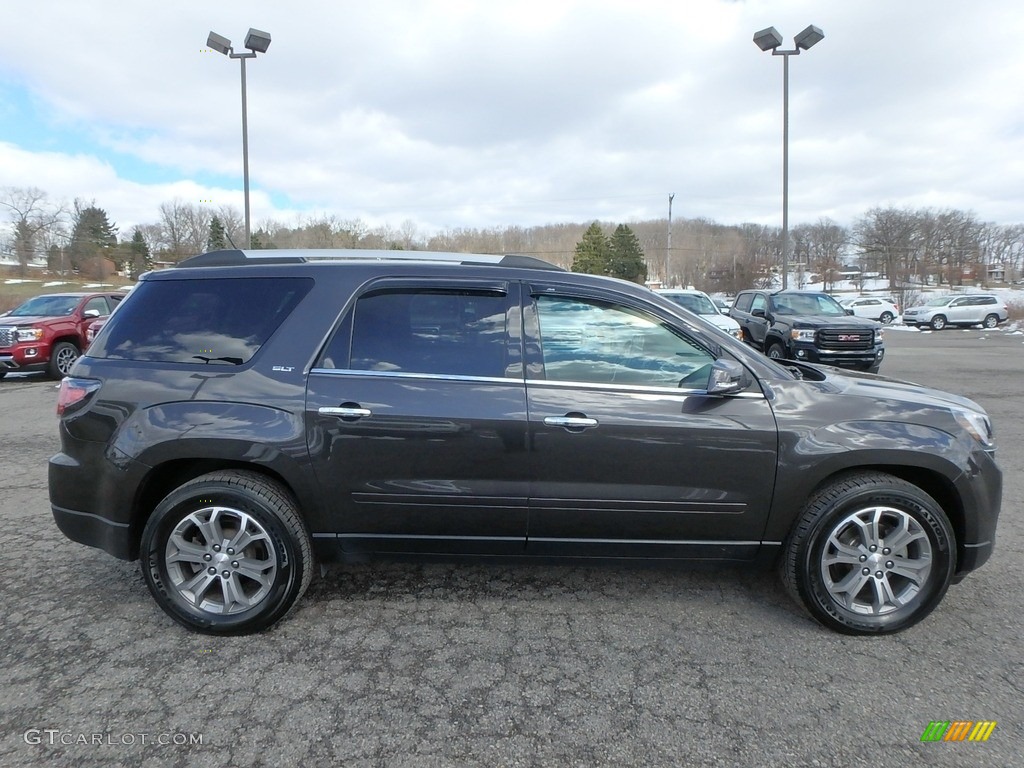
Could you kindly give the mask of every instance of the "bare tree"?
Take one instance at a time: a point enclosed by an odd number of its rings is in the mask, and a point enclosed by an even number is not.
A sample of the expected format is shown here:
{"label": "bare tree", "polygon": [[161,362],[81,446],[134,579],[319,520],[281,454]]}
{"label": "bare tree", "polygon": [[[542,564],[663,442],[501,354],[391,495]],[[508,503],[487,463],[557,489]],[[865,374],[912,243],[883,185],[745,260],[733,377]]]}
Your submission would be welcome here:
{"label": "bare tree", "polygon": [[44,244],[40,242],[40,236],[50,230],[56,230],[67,212],[63,206],[49,203],[45,192],[37,188],[5,187],[0,195],[0,206],[6,209],[13,228],[13,244],[21,275],[25,276],[32,260]]}

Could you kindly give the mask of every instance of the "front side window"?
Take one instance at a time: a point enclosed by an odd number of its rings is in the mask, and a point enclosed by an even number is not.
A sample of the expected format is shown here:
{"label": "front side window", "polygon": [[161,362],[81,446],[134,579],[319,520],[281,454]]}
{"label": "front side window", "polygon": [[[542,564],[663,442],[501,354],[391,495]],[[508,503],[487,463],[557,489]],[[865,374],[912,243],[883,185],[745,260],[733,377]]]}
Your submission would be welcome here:
{"label": "front side window", "polygon": [[96,311],[101,316],[109,314],[109,311],[106,299],[103,297],[94,297],[86,303],[83,309],[83,314],[90,311]]}
{"label": "front side window", "polygon": [[505,377],[507,365],[506,294],[499,291],[468,289],[409,289],[385,290],[364,295],[357,300],[353,313],[343,324],[324,356],[325,367],[343,367],[343,359],[349,359],[348,369],[354,370],[478,377]]}
{"label": "front side window", "polygon": [[632,308],[597,300],[543,295],[536,298],[543,358],[544,378],[553,381],[670,387],[700,387],[706,384],[714,356],[660,320]]}
{"label": "front side window", "polygon": [[206,278],[192,279],[142,281],[113,317],[106,335],[90,347],[89,356],[132,360],[215,365],[242,365],[254,355],[312,287],[313,281],[307,278]]}

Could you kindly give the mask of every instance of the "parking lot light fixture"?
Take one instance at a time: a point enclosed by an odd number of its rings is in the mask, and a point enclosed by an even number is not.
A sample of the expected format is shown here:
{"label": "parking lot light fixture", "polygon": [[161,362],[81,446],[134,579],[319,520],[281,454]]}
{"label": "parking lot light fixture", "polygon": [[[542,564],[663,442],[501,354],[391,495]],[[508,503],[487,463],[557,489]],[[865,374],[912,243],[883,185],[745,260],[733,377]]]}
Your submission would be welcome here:
{"label": "parking lot light fixture", "polygon": [[245,248],[249,248],[251,244],[251,222],[249,188],[247,118],[247,96],[245,59],[256,58],[258,53],[267,53],[271,40],[270,34],[254,28],[250,28],[245,39],[244,46],[248,52],[235,53],[229,39],[210,31],[206,45],[213,50],[240,61],[241,71],[242,138],[243,152],[243,178],[244,190]]}
{"label": "parking lot light fixture", "polygon": [[782,56],[784,60],[784,78],[783,93],[784,97],[783,144],[783,213],[782,234],[783,238],[782,269],[782,289],[788,288],[788,272],[790,257],[790,243],[788,223],[788,156],[789,122],[788,117],[789,105],[789,56],[800,54],[802,50],[808,50],[824,38],[824,32],[814,25],[810,25],[794,37],[794,48],[790,50],[780,50],[783,38],[775,28],[771,27],[758,31],[753,37],[753,42],[764,52],[771,51],[773,56]]}

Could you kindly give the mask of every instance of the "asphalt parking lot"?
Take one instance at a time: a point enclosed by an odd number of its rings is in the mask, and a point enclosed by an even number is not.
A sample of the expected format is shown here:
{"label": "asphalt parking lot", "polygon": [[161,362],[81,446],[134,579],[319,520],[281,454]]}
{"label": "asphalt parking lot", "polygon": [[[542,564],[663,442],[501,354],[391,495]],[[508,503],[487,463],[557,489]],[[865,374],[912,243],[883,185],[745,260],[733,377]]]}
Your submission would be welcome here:
{"label": "asphalt parking lot", "polygon": [[[885,638],[850,638],[823,630],[787,598],[772,574],[741,571],[680,571],[552,566],[398,564],[334,567],[316,581],[290,619],[258,637],[214,639],[188,633],[160,613],[142,582],[137,565],[67,541],[53,524],[47,499],[46,459],[57,450],[54,382],[12,375],[0,382],[0,537],[8,560],[0,573],[0,766],[319,766],[591,766],[742,766],[1019,765],[1024,748],[1024,645],[1022,641],[1024,465],[1024,335],[1001,331],[891,332],[882,373],[964,394],[985,406],[995,422],[1005,486],[996,550],[989,564],[950,591],[933,616],[904,633]],[[929,721],[997,721],[988,742],[920,742]]]}

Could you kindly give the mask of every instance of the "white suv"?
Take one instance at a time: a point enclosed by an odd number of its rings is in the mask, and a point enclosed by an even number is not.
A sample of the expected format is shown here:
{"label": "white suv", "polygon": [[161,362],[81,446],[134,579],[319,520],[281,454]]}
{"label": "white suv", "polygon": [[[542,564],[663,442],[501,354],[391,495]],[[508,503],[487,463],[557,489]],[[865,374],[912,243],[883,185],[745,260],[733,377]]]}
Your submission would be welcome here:
{"label": "white suv", "polygon": [[884,297],[858,296],[838,299],[844,308],[852,310],[855,316],[877,320],[883,324],[888,324],[894,321],[900,314],[898,305]]}
{"label": "white suv", "polygon": [[981,324],[986,328],[994,328],[1000,323],[1008,321],[1008,312],[1005,303],[997,296],[989,294],[953,294],[930,299],[926,303],[904,310],[903,320],[906,325],[921,326],[928,326],[937,331],[949,325],[964,327]]}

